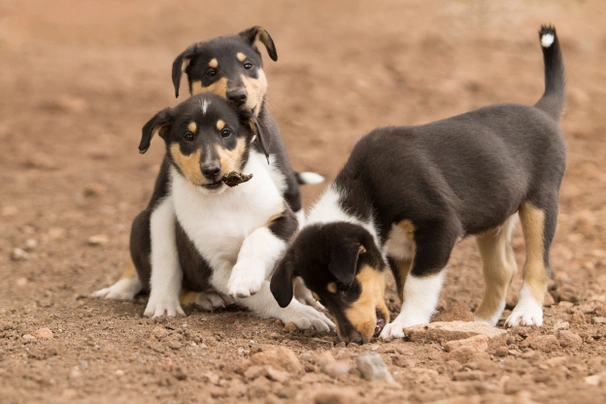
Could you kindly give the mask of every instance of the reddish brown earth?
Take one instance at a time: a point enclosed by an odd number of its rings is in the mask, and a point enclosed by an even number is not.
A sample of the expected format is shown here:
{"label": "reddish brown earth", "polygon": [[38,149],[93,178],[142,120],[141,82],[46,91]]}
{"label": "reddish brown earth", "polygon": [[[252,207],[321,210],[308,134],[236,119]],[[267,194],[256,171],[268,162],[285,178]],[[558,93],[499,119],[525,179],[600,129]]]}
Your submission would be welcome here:
{"label": "reddish brown earth", "polygon": [[[0,279],[0,401],[4,403],[132,402],[395,402],[602,402],[606,400],[606,204],[606,113],[606,17],[603,1],[369,1],[148,1],[4,0],[0,2]],[[336,336],[290,330],[277,322],[234,309],[208,313],[189,307],[186,318],[151,320],[142,317],[146,298],[123,302],[90,299],[90,293],[117,280],[126,262],[130,222],[148,200],[163,150],[158,141],[144,157],[136,152],[141,127],[157,110],[175,103],[169,72],[173,58],[192,42],[259,24],[270,30],[281,58],[275,64],[265,57],[270,86],[269,105],[282,130],[295,168],[334,176],[359,136],[381,125],[423,123],[500,101],[535,103],[543,89],[542,59],[537,36],[540,23],[556,24],[564,52],[568,78],[568,104],[562,124],[569,149],[569,163],[562,190],[558,231],[552,251],[553,277],[542,329],[518,327],[501,336],[455,349],[438,335],[360,346],[337,343]],[[482,296],[481,263],[472,239],[456,246],[437,314],[443,320],[468,319]],[[362,378],[355,361],[365,350],[380,354],[397,383],[368,382]],[[322,185],[304,188],[306,205],[319,194]],[[514,241],[519,265],[523,259],[523,244],[519,230]],[[395,312],[399,304],[390,279],[389,306]],[[510,294],[507,315],[517,298]],[[17,247],[27,253],[12,257]],[[513,291],[521,286],[518,274]]]}

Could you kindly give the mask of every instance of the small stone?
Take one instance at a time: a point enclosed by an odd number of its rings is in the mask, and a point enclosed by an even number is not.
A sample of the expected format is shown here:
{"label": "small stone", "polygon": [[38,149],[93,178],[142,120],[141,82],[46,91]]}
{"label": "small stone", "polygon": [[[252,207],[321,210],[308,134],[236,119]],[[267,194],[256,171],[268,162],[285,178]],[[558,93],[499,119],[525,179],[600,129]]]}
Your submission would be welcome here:
{"label": "small stone", "polygon": [[27,251],[31,251],[37,248],[38,244],[37,240],[32,238],[31,238],[27,240],[26,239],[25,248]]}
{"label": "small stone", "polygon": [[358,356],[357,361],[358,370],[360,371],[364,379],[371,381],[378,380],[385,381],[390,384],[396,384],[396,383],[380,355],[375,352],[364,352]]}
{"label": "small stone", "polygon": [[297,331],[297,327],[294,322],[289,322],[284,325],[284,329],[289,332],[293,332]]}
{"label": "small stone", "polygon": [[355,393],[348,389],[340,388],[326,388],[316,393],[313,399],[314,404],[353,404],[359,401]]}
{"label": "small stone", "polygon": [[65,229],[57,227],[51,227],[47,232],[45,236],[46,236],[47,239],[51,240],[55,240],[60,238],[64,235],[65,231]]}
{"label": "small stone", "polygon": [[82,193],[85,197],[96,197],[101,195],[105,193],[107,189],[105,185],[97,183],[91,183],[89,184],[88,184],[83,188]]}
{"label": "small stone", "polygon": [[115,372],[115,375],[120,377],[123,376],[124,376],[125,372],[123,370],[119,369],[118,368]]}
{"label": "small stone", "polygon": [[570,319],[570,323],[579,325],[582,324],[586,324],[587,322],[585,316],[582,312],[574,312],[571,317]]}
{"label": "small stone", "polygon": [[290,374],[286,372],[274,369],[273,367],[269,366],[267,366],[265,370],[266,370],[266,374],[269,379],[280,383],[286,383],[290,378]]}
{"label": "small stone", "polygon": [[262,345],[262,351],[254,354],[250,358],[245,360],[240,363],[239,368],[240,372],[244,373],[250,366],[261,366],[268,365],[273,367],[274,369],[294,374],[304,373],[304,368],[303,366],[293,351],[288,348],[282,346]]}
{"label": "small stone", "polygon": [[245,370],[243,374],[246,380],[253,380],[266,374],[264,366],[260,366],[254,365]]}
{"label": "small stone", "polygon": [[472,348],[478,352],[483,352],[487,351],[489,338],[485,335],[481,334],[466,339],[450,341],[445,344],[444,347],[447,352],[450,352],[459,347],[464,346],[468,346]]}
{"label": "small stone", "polygon": [[48,328],[44,327],[37,330],[33,333],[33,336],[39,339],[47,340],[53,338],[53,334],[51,330]]}
{"label": "small stone", "polygon": [[74,379],[78,378],[82,376],[82,373],[78,366],[76,366],[72,368],[70,372],[70,378]]}
{"label": "small stone", "polygon": [[337,361],[333,362],[326,363],[321,366],[321,371],[326,374],[334,378],[341,376],[347,375],[349,373],[351,366],[347,362],[341,361]]}
{"label": "small stone", "polygon": [[455,349],[448,354],[446,360],[454,360],[462,364],[467,363],[472,361],[489,360],[490,356],[485,352],[480,352],[473,348],[469,346],[462,346]]}
{"label": "small stone", "polygon": [[531,348],[545,352],[550,352],[559,348],[559,344],[556,336],[552,335],[538,335],[534,336],[531,336],[525,341]]}
{"label": "small stone", "polygon": [[559,330],[558,335],[558,341],[562,347],[569,347],[580,346],[584,340],[580,336],[570,331],[566,330]]}
{"label": "small stone", "polygon": [[19,248],[15,248],[12,252],[11,257],[12,260],[17,261],[25,261],[30,259],[30,254],[24,250]]}
{"label": "small stone", "polygon": [[37,338],[30,334],[26,334],[22,336],[22,338],[23,340],[28,342],[31,341],[35,341],[36,339]]}
{"label": "small stone", "polygon": [[562,330],[566,330],[569,329],[569,322],[560,320],[557,320],[553,327],[554,331]]}
{"label": "small stone", "polygon": [[604,304],[600,304],[602,305],[597,305],[595,309],[595,313],[599,316],[604,317],[606,317],[606,305]]}
{"label": "small stone", "polygon": [[438,342],[465,339],[479,334],[486,335],[489,339],[508,332],[506,330],[494,327],[483,323],[475,322],[454,321],[452,322],[435,322],[423,325],[419,325],[410,327],[405,330],[407,337],[414,342],[433,341]]}
{"label": "small stone", "polygon": [[592,323],[597,324],[606,324],[606,317],[593,317],[592,319]]}
{"label": "small stone", "polygon": [[72,389],[64,389],[62,392],[61,397],[67,399],[72,399],[76,397],[77,395],[77,394],[76,390]]}
{"label": "small stone", "polygon": [[601,382],[602,376],[603,375],[597,374],[596,375],[588,376],[584,378],[584,383],[591,386],[599,386]]}
{"label": "small stone", "polygon": [[23,287],[27,285],[28,281],[28,279],[23,277],[21,278],[19,278],[15,281],[17,286],[19,287]]}
{"label": "small stone", "polygon": [[45,154],[38,152],[33,153],[29,154],[24,162],[25,167],[29,168],[33,168],[43,170],[54,170],[58,168],[57,163],[49,156]]}
{"label": "small stone", "polygon": [[109,240],[108,236],[101,234],[97,235],[95,235],[90,237],[88,240],[88,244],[92,246],[98,246],[107,244]]}
{"label": "small stone", "polygon": [[15,206],[5,206],[0,212],[0,216],[5,217],[9,217],[17,215],[19,211],[18,210]]}
{"label": "small stone", "polygon": [[500,346],[502,347],[498,347],[495,352],[495,355],[499,357],[505,357],[508,355],[509,349],[507,346]]}

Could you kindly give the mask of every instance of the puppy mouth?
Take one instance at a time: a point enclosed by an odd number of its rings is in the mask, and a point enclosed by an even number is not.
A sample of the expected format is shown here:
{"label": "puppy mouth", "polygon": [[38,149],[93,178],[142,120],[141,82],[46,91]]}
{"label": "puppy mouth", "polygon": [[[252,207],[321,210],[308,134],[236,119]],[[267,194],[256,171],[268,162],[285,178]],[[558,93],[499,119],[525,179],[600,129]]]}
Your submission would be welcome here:
{"label": "puppy mouth", "polygon": [[381,313],[377,311],[376,316],[377,314],[377,321],[373,337],[378,337],[383,329],[385,327],[386,323],[385,319]]}
{"label": "puppy mouth", "polygon": [[214,190],[219,188],[223,185],[223,181],[221,180],[215,182],[207,184],[203,184],[202,187],[208,190]]}

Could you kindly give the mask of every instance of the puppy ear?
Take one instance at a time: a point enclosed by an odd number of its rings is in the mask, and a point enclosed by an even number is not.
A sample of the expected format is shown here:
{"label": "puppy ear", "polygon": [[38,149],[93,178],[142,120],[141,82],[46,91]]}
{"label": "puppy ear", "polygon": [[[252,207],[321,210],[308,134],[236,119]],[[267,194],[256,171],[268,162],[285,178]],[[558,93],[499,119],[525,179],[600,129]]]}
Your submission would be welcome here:
{"label": "puppy ear", "polygon": [[364,231],[361,236],[359,240],[359,254],[364,256],[365,261],[372,266],[377,269],[383,268],[385,265],[385,263],[382,255],[378,248],[374,239],[367,231]]}
{"label": "puppy ear", "polygon": [[270,57],[273,61],[277,61],[278,57],[276,48],[273,40],[270,35],[266,30],[259,26],[255,26],[239,33],[239,35],[243,38],[253,47],[257,41],[260,41],[266,48]]}
{"label": "puppy ear", "polygon": [[139,151],[142,155],[147,151],[150,146],[151,139],[158,130],[160,134],[163,137],[167,127],[173,120],[171,108],[165,108],[159,112],[152,118],[146,123],[142,129],[142,136],[139,147]]}
{"label": "puppy ear", "polygon": [[262,130],[255,117],[249,117],[248,122],[249,126],[253,134],[253,141],[257,139],[266,158],[269,165],[269,154],[271,139],[267,131]]}
{"label": "puppy ear", "polygon": [[272,277],[270,283],[270,289],[279,306],[283,308],[289,305],[293,298],[293,279],[296,275],[292,254],[287,253],[278,264],[277,268]]}
{"label": "puppy ear", "polygon": [[353,281],[355,277],[359,255],[359,245],[357,244],[345,243],[347,244],[338,244],[337,247],[332,250],[331,255],[331,260],[328,266],[329,270],[338,281],[347,285],[350,285]]}
{"label": "puppy ear", "polygon": [[172,79],[175,91],[175,97],[178,98],[179,94],[180,84],[182,75],[187,68],[191,60],[196,54],[196,45],[194,44],[189,47],[179,55],[176,58],[173,63],[172,70]]}

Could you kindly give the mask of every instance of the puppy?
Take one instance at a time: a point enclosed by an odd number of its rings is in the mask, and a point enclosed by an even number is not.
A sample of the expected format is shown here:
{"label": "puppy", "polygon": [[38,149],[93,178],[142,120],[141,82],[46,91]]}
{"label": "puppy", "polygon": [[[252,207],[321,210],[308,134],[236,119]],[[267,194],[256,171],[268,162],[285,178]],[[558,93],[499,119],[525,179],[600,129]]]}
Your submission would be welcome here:
{"label": "puppy", "polygon": [[[475,315],[476,321],[496,325],[505,306],[505,298],[512,278],[517,269],[510,241],[518,214],[522,224],[526,248],[526,259],[523,270],[523,283],[518,304],[505,322],[506,326],[529,325],[541,326],[543,321],[542,305],[550,273],[549,250],[556,229],[559,189],[566,166],[566,147],[559,125],[565,99],[565,77],[561,53],[555,29],[543,26],[540,31],[545,70],[545,93],[534,107],[512,104],[493,105],[447,119],[419,126],[378,128],[359,140],[342,170],[311,211],[306,224],[281,261],[271,281],[271,290],[280,305],[285,307],[292,298],[292,276],[300,276],[335,319],[340,337],[345,341],[368,342],[374,335],[382,338],[403,337],[405,328],[414,325],[428,323],[436,307],[444,276],[444,270],[457,239],[475,234],[484,265],[486,288],[483,300]],[[393,271],[402,305],[400,313],[390,325],[384,297],[384,271],[387,266]]]}
{"label": "puppy", "polygon": [[156,188],[155,204],[144,211],[134,220],[131,233],[131,254],[140,281],[150,289],[150,297],[144,315],[153,316],[184,314],[180,302],[180,291],[184,287],[209,299],[227,295],[235,297],[236,302],[265,317],[275,317],[285,322],[293,322],[300,328],[314,328],[328,331],[334,325],[322,313],[295,300],[285,308],[281,308],[272,296],[266,279],[272,272],[288,241],[298,227],[297,219],[272,178],[272,167],[266,162],[271,138],[261,130],[253,114],[246,110],[236,109],[221,97],[211,93],[203,93],[192,97],[174,108],[167,108],[157,113],[143,128],[139,150],[143,153],[148,149],[153,135],[157,132],[165,140],[166,152],[164,160],[166,177],[158,180],[164,186]]}
{"label": "puppy", "polygon": [[[188,76],[190,94],[194,95],[203,92],[211,92],[227,100],[238,108],[251,113],[256,119],[257,124],[268,139],[267,149],[269,156],[271,178],[300,222],[304,219],[299,188],[299,184],[313,184],[323,182],[324,178],[318,174],[310,172],[296,173],[292,170],[281,134],[273,118],[267,109],[265,99],[268,86],[259,49],[259,43],[265,46],[272,60],[277,61],[277,52],[273,40],[267,31],[256,25],[236,35],[222,36],[193,44],[175,58],[173,65],[172,76],[176,97],[178,97],[183,71]],[[139,292],[147,292],[145,279],[149,278],[149,274],[143,274],[143,285],[139,280],[132,262],[129,263],[120,280],[112,286],[96,291],[92,296],[111,299],[130,300]],[[186,293],[187,299],[183,304],[195,302],[201,307],[208,310],[230,303],[231,299],[225,296],[205,295],[196,296]],[[163,191],[167,186],[169,163],[166,159],[162,165],[149,206],[157,206],[159,198],[163,196]],[[294,295],[298,300],[318,308],[320,307],[299,279]]]}

